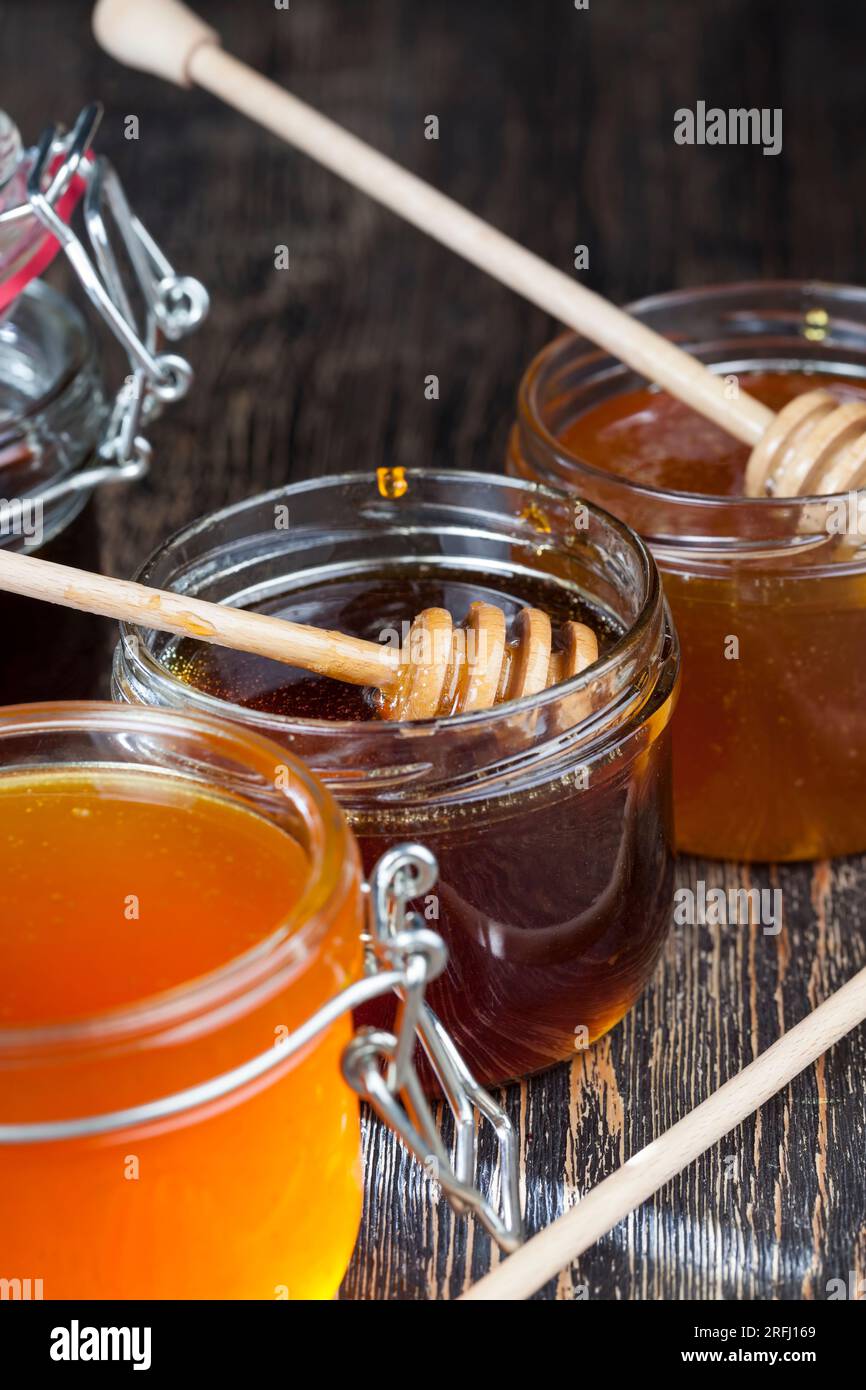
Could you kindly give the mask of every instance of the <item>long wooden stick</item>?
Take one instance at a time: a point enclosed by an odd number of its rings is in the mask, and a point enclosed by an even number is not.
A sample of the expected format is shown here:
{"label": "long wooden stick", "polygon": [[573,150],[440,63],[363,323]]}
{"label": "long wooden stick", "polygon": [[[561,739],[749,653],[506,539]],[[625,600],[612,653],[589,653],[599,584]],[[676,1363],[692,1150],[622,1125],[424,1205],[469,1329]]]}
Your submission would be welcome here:
{"label": "long wooden stick", "polygon": [[387,689],[392,683],[400,663],[400,652],[393,647],[228,606],[221,605],[47,561],[0,547],[0,589],[59,605],[264,656],[356,685]]}
{"label": "long wooden stick", "polygon": [[774,419],[773,412],[743,391],[729,399],[722,379],[684,351],[538,257],[223,50],[216,32],[177,0],[98,0],[93,17],[94,32],[101,45],[120,61],[184,85],[200,85],[305,153],[577,332],[583,334],[747,444],[756,445]]}
{"label": "long wooden stick", "polygon": [[466,1300],[520,1300],[529,1297],[651,1196],[658,1189],[750,1115],[866,1017],[866,969],[864,969],[711,1096],[579,1200],[578,1204],[533,1238],[462,1296]]}

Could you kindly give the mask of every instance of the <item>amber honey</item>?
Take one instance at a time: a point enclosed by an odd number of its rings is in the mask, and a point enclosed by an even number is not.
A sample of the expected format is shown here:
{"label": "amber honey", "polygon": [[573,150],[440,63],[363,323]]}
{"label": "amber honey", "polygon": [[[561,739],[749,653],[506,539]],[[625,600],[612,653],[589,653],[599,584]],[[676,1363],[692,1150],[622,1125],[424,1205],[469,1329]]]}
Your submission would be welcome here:
{"label": "amber honey", "polygon": [[[249,801],[185,778],[136,767],[81,765],[21,769],[0,775],[0,1124],[71,1120],[141,1105],[212,1080],[273,1048],[360,970],[358,874],[350,856],[348,878],[322,923],[305,919],[312,888],[321,908],[330,896],[317,890],[310,846]],[[41,1278],[45,1298],[309,1298],[333,1296],[355,1241],[361,1202],[357,1102],[340,1076],[340,1056],[352,1028],[345,1017],[309,1046],[257,1081],[173,1117],[106,1134],[47,1142],[0,1143],[0,1278]]]}
{"label": "amber honey", "polygon": [[[741,858],[795,859],[855,851],[862,847],[866,805],[866,583],[860,575],[827,573],[816,583],[804,566],[790,559],[782,568],[753,564],[726,578],[665,569],[665,582],[683,648],[684,685],[675,727],[674,777],[680,844],[694,852]],[[749,449],[663,392],[642,390],[624,394],[579,418],[562,434],[562,446],[594,464],[658,489],[741,497]],[[815,385],[814,372],[745,373],[742,387],[774,410]],[[833,389],[839,399],[866,399],[864,382],[834,378]],[[753,795],[754,788],[778,788],[778,796]]]}
{"label": "amber honey", "polygon": [[[558,438],[567,451],[643,486],[668,491],[735,497],[745,496],[745,472],[751,449],[665,391],[651,386],[613,396],[566,425]],[[794,398],[816,388],[815,372],[750,370],[736,375],[736,385],[776,412]],[[841,401],[866,399],[866,380],[840,375],[825,383]]]}
{"label": "amber honey", "polygon": [[[706,856],[752,860],[788,860],[858,852],[866,845],[866,497],[836,501],[846,534],[835,535],[832,504],[744,497],[744,472],[750,450],[664,392],[641,384],[575,339],[561,339],[536,358],[521,386],[520,419],[512,437],[508,466],[522,476],[555,480],[614,511],[644,536],[658,561],[682,647],[683,688],[673,729],[675,824],[679,847]],[[658,297],[635,311],[713,364],[732,391],[745,390],[776,411],[796,395],[823,385],[841,400],[866,399],[866,368],[856,307],[848,316],[849,295],[831,286],[755,285]]]}

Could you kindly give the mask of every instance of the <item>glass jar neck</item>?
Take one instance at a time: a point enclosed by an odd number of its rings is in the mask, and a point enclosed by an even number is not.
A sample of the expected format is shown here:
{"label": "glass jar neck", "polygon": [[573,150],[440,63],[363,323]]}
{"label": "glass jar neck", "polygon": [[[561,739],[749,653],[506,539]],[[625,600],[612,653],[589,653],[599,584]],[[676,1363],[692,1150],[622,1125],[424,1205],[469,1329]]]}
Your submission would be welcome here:
{"label": "glass jar neck", "polygon": [[[851,548],[837,544],[839,499],[824,498],[752,498],[668,491],[642,484],[638,478],[606,470],[561,442],[574,420],[615,397],[646,386],[628,367],[569,333],[548,344],[531,363],[519,385],[517,422],[510,442],[509,469],[517,475],[573,489],[622,518],[644,538],[663,569],[698,563],[710,570],[736,563],[763,565],[794,562],[808,569],[852,563]],[[673,292],[626,306],[635,317],[670,338],[718,372],[740,374],[748,371],[799,370],[832,376],[846,372],[866,378],[866,292],[852,287],[793,282],[760,282]],[[822,327],[818,335],[810,324],[820,310]]]}
{"label": "glass jar neck", "polygon": [[[406,471],[407,493],[398,500],[380,496],[374,475],[350,475],[285,489],[196,522],[153,556],[137,578],[158,587],[246,607],[290,605],[296,585],[324,584],[333,573],[361,577],[398,565],[407,575],[420,561],[427,575],[455,563],[481,586],[497,568],[572,588],[622,633],[599,662],[584,675],[525,699],[468,715],[411,723],[307,720],[251,709],[195,688],[172,673],[170,640],[142,632],[125,631],[115,658],[114,694],[134,702],[201,709],[238,720],[291,747],[324,779],[346,809],[360,811],[372,803],[397,810],[492,796],[503,798],[572,769],[583,747],[615,746],[635,728],[667,662],[676,663],[657,572],[640,541],[611,517],[588,507],[579,530],[573,499],[557,492],[487,475]],[[288,509],[291,529],[274,532],[275,509]]]}

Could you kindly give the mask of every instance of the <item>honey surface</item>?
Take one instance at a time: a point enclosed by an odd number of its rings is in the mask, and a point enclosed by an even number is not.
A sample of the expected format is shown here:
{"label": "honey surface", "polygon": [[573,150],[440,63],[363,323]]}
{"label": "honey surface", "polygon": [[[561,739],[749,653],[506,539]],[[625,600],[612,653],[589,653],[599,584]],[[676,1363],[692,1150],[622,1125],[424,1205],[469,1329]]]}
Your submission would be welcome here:
{"label": "honey surface", "polygon": [[[438,606],[449,610],[456,625],[465,619],[471,602],[477,598],[503,608],[509,628],[522,606],[537,606],[549,614],[554,628],[554,646],[557,626],[568,620],[586,622],[596,631],[602,655],[620,634],[609,618],[590,608],[575,592],[522,574],[518,580],[472,572],[442,572],[438,567],[426,573],[414,571],[316,585],[261,611],[298,622],[334,629],[372,641],[382,641],[382,634],[396,634],[401,642],[405,640],[404,625],[426,607]],[[299,719],[367,721],[378,718],[375,699],[369,690],[289,668],[283,663],[182,638],[163,660],[177,678],[212,695],[258,710]]]}
{"label": "honey surface", "polygon": [[[279,933],[309,876],[309,865],[302,847],[272,823],[226,800],[189,789],[179,780],[154,774],[101,771],[84,774],[59,771],[38,777],[0,776],[0,968],[0,1026],[64,1020],[137,1002],[213,971]],[[243,911],[239,911],[239,874],[242,878]]]}
{"label": "honey surface", "polygon": [[[568,450],[593,465],[652,488],[723,496],[744,495],[744,475],[751,449],[668,393],[653,387],[617,394],[586,412],[562,431],[559,438]],[[743,372],[738,379],[743,389],[777,412],[790,400],[821,385],[827,385],[840,400],[866,400],[866,383],[862,379],[820,376],[803,371]]]}

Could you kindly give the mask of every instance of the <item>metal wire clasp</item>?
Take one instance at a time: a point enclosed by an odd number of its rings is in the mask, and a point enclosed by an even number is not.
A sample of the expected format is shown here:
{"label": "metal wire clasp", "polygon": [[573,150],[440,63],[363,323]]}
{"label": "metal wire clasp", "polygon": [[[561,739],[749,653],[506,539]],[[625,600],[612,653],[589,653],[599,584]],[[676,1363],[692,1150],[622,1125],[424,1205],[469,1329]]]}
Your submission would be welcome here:
{"label": "metal wire clasp", "polygon": [[[368,974],[399,975],[395,988],[400,1002],[396,1033],[362,1027],[343,1053],[343,1071],[347,1081],[398,1135],[440,1185],[457,1211],[472,1211],[506,1253],[512,1251],[522,1242],[517,1141],[510,1117],[474,1079],[450,1037],[424,998],[427,984],[444,970],[448,958],[445,943],[409,905],[412,901],[429,893],[438,879],[438,866],[432,852],[419,844],[402,844],[388,851],[375,866],[369,884]],[[418,1077],[414,1059],[418,1039],[439,1082],[455,1123],[454,1159],[449,1156]],[[477,1184],[477,1120],[485,1119],[493,1126],[499,1142],[499,1204]]]}
{"label": "metal wire clasp", "polygon": [[[158,415],[165,404],[185,397],[192,380],[192,369],[184,357],[161,350],[162,340],[177,341],[198,326],[209,309],[208,293],[198,280],[177,273],[130,207],[114,169],[104,157],[94,155],[91,146],[102,116],[102,106],[93,103],[82,111],[68,135],[55,125],[45,130],[32,154],[26,185],[27,203],[5,214],[7,218],[33,214],[64,250],[89,300],[125,351],[131,369],[117,392],[97,452],[101,462],[39,492],[42,503],[73,490],[91,489],[104,481],[137,478],[148,470],[152,449],[139,429]],[[84,222],[91,254],[57,208],[75,180],[83,185]],[[108,217],[122,243],[145,311],[139,324],[108,232]]]}

